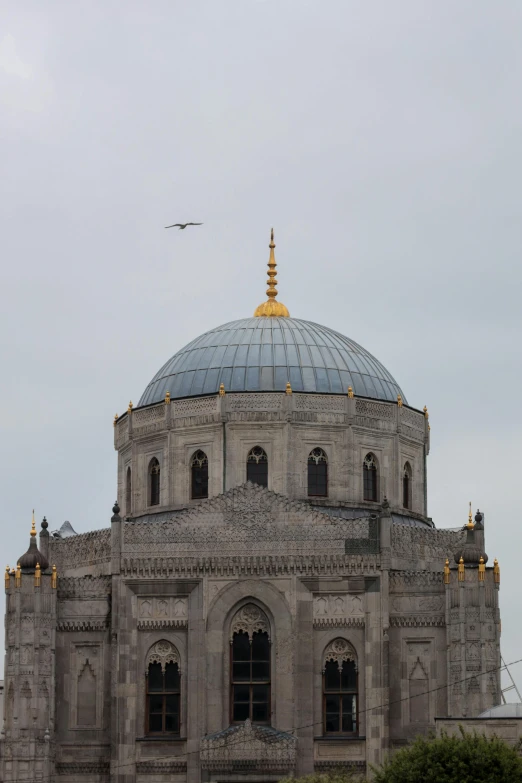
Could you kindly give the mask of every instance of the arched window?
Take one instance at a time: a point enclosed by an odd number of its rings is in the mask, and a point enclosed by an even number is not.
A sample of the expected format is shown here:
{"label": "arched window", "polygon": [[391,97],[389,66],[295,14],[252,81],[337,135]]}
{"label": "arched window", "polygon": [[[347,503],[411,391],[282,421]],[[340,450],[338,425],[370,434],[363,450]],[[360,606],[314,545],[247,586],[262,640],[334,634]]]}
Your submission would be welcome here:
{"label": "arched window", "polygon": [[180,731],[180,658],[177,650],[169,641],[163,640],[156,643],[149,652],[146,663],[146,734],[166,734],[179,735]]}
{"label": "arched window", "polygon": [[131,467],[129,466],[126,473],[126,488],[125,499],[126,497],[125,503],[126,515],[130,514],[132,510],[131,506],[132,490],[132,484]]}
{"label": "arched window", "polygon": [[257,484],[263,487],[268,487],[268,461],[266,452],[261,447],[257,446],[250,450],[247,459],[247,481]]}
{"label": "arched window", "polygon": [[328,465],[326,453],[320,448],[315,448],[310,453],[308,459],[308,496],[315,496],[326,497],[328,493]]}
{"label": "arched window", "polygon": [[365,458],[363,464],[363,474],[364,496],[364,500],[377,502],[378,498],[378,484],[377,463],[373,454],[368,453]]}
{"label": "arched window", "polygon": [[357,658],[354,648],[345,639],[336,639],[327,646],[324,656],[323,685],[323,721],[325,734],[356,734],[358,730],[358,691]]}
{"label": "arched window", "polygon": [[268,618],[260,608],[253,604],[246,604],[234,617],[231,628],[231,665],[230,676],[231,698],[231,722],[241,722],[249,719],[255,723],[270,724],[270,647]]}
{"label": "arched window", "polygon": [[409,463],[410,462],[406,462],[403,472],[402,481],[402,504],[404,508],[409,509],[411,508],[411,467]]}
{"label": "arched window", "polygon": [[200,499],[208,497],[208,459],[206,454],[202,451],[198,450],[194,454],[191,460],[191,499]]}
{"label": "arched window", "polygon": [[149,464],[149,505],[151,506],[160,504],[160,465],[157,459],[153,458]]}

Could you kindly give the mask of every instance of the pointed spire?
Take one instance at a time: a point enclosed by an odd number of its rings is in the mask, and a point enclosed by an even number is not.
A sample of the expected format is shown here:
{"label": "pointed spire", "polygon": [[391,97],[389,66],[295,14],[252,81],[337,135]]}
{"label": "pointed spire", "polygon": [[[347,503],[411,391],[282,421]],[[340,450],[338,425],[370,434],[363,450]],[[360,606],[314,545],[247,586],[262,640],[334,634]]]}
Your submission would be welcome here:
{"label": "pointed spire", "polygon": [[274,238],[274,231],[272,227],[271,232],[271,237],[269,246],[270,252],[268,266],[269,267],[267,285],[268,285],[267,292],[268,300],[259,306],[254,313],[254,317],[290,317],[289,312],[285,305],[277,301],[276,297],[278,292],[276,287],[277,283],[276,274],[276,264],[274,251],[275,247]]}
{"label": "pointed spire", "polygon": [[31,537],[35,537],[37,534],[35,522],[34,510],[33,508],[32,515],[32,524],[30,533]]}
{"label": "pointed spire", "polygon": [[472,530],[474,527],[472,515],[472,504],[470,500],[469,505],[469,509],[468,518],[467,529]]}

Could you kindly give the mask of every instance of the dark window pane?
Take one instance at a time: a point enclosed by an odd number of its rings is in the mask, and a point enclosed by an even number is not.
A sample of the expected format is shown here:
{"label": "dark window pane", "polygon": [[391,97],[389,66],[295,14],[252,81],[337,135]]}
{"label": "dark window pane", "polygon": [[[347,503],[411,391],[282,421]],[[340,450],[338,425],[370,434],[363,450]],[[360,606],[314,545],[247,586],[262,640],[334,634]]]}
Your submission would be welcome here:
{"label": "dark window pane", "polygon": [[252,645],[252,661],[268,661],[270,657],[270,645],[267,633],[265,632],[261,633],[257,632],[253,634]]}
{"label": "dark window pane", "polygon": [[341,679],[341,686],[342,690],[354,690],[356,687],[356,682],[357,676],[356,674],[355,663],[351,661],[345,661],[343,663]]}
{"label": "dark window pane", "polygon": [[253,703],[252,710],[252,720],[255,722],[264,722],[268,721],[268,703]]}
{"label": "dark window pane", "polygon": [[328,714],[337,712],[338,714],[340,710],[340,696],[336,695],[327,695],[325,699],[326,705],[326,713]]}
{"label": "dark window pane", "polygon": [[248,461],[247,464],[247,480],[263,487],[268,487],[268,465],[267,461],[255,462]]}
{"label": "dark window pane", "polygon": [[149,710],[151,714],[162,713],[163,711],[163,696],[160,695],[156,696],[149,696]]}
{"label": "dark window pane", "polygon": [[192,498],[195,499],[208,498],[208,464],[200,466],[192,465]]}
{"label": "dark window pane", "polygon": [[149,467],[149,495],[150,505],[158,505],[160,502],[160,466],[158,460],[154,458],[151,461]]}
{"label": "dark window pane", "polygon": [[238,722],[247,720],[249,717],[249,703],[248,702],[244,703],[234,703],[233,710],[233,720]]}
{"label": "dark window pane", "polygon": [[256,681],[269,679],[269,662],[254,662],[252,665],[252,680]]}
{"label": "dark window pane", "polygon": [[339,728],[340,724],[339,719],[339,713],[331,713],[333,714],[326,713],[326,732],[339,732]]}
{"label": "dark window pane", "polygon": [[377,472],[375,466],[368,467],[365,463],[363,468],[364,480],[364,500],[375,501],[377,500]]}
{"label": "dark window pane", "polygon": [[233,688],[233,696],[234,702],[248,702],[250,699],[250,687],[247,685],[235,685]]}
{"label": "dark window pane", "polygon": [[325,689],[338,691],[340,688],[340,674],[339,670],[338,663],[334,661],[327,661],[325,668]]}
{"label": "dark window pane", "polygon": [[177,663],[167,663],[165,673],[165,691],[179,691],[179,672]]}
{"label": "dark window pane", "polygon": [[179,695],[169,695],[165,697],[165,709],[166,713],[179,713]]}
{"label": "dark window pane", "polygon": [[233,663],[233,681],[250,681],[250,663]]}
{"label": "dark window pane", "polygon": [[355,716],[352,717],[352,713],[343,713],[342,718],[342,732],[354,732],[356,729]]}
{"label": "dark window pane", "polygon": [[269,689],[267,685],[255,685],[252,689],[252,697],[254,702],[268,702]]}
{"label": "dark window pane", "polygon": [[179,733],[179,721],[178,714],[166,714],[165,719],[165,732]]}
{"label": "dark window pane", "polygon": [[151,714],[149,717],[149,732],[162,732],[162,714]]}
{"label": "dark window pane", "polygon": [[405,508],[409,508],[409,479],[408,475],[404,475],[403,480],[403,507]]}
{"label": "dark window pane", "polygon": [[161,665],[162,664],[156,663],[149,664],[148,677],[148,688],[149,692],[158,691],[163,691],[163,675]]}
{"label": "dark window pane", "polygon": [[250,661],[251,649],[250,641],[246,633],[241,632],[234,634],[233,642],[233,661]]}
{"label": "dark window pane", "polygon": [[327,463],[323,461],[316,462],[316,460],[311,457],[308,462],[308,496],[327,496]]}

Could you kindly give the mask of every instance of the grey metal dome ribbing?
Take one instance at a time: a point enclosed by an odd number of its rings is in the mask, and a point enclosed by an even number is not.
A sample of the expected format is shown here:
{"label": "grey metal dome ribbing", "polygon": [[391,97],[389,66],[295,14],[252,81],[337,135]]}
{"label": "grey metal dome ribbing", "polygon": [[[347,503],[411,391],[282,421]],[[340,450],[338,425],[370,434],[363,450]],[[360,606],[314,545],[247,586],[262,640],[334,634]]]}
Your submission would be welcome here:
{"label": "grey metal dome ribbing", "polygon": [[171,399],[217,393],[222,382],[227,392],[257,392],[284,391],[289,380],[293,391],[300,392],[346,394],[350,385],[356,395],[395,402],[399,393],[406,404],[406,398],[395,380],[379,361],[358,344],[337,332],[314,323],[294,318],[254,317],[231,322],[218,327],[198,337],[174,355],[156,374],[145,390],[139,402],[139,406],[161,402],[169,390]]}

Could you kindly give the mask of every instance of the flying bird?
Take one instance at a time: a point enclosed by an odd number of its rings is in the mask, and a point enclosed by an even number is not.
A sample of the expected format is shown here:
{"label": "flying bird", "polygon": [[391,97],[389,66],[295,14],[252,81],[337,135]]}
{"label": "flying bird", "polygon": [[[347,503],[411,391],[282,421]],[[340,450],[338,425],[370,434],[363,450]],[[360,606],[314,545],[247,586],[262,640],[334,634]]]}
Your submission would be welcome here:
{"label": "flying bird", "polygon": [[180,231],[184,229],[188,226],[194,226],[203,225],[203,223],[196,223],[188,222],[190,223],[180,224],[174,224],[166,227],[164,228],[178,227]]}

